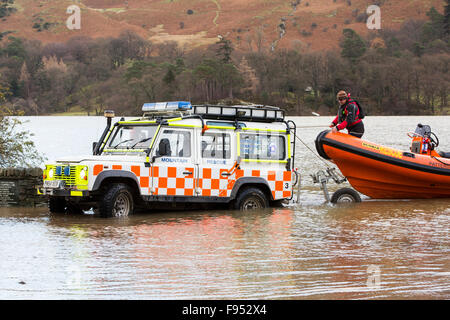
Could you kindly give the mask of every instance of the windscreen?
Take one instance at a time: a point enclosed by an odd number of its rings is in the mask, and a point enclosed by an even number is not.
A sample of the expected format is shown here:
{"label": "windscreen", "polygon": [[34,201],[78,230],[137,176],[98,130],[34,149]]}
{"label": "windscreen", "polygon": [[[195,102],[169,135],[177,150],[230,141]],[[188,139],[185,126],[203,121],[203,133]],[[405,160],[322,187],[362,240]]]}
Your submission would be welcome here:
{"label": "windscreen", "polygon": [[105,153],[109,150],[135,150],[148,148],[154,135],[155,135],[158,126],[120,126],[113,132],[112,136],[107,143],[107,147],[105,149]]}

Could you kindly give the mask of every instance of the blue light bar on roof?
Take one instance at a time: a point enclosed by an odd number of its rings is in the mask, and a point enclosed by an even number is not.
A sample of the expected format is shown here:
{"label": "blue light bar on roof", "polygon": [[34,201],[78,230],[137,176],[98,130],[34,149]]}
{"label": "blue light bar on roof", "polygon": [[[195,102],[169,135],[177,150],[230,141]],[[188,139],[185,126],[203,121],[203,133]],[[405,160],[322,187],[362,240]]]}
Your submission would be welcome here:
{"label": "blue light bar on roof", "polygon": [[172,102],[164,102],[148,103],[144,103],[142,110],[143,112],[160,111],[167,111],[171,110],[173,111],[180,110],[178,111],[188,110],[192,109],[192,106],[190,102],[182,101],[174,101]]}

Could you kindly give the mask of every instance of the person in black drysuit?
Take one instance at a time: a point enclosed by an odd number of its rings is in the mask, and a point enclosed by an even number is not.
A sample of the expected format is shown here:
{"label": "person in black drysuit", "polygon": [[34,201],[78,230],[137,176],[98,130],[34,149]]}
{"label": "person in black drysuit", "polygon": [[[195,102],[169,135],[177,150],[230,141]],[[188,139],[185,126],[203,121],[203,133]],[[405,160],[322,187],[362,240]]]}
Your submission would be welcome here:
{"label": "person in black drysuit", "polygon": [[333,132],[336,132],[341,130],[346,129],[350,135],[360,138],[364,135],[364,125],[362,121],[359,117],[360,113],[360,109],[355,101],[351,99],[345,91],[342,90],[338,92],[337,96],[340,106],[338,112],[338,114],[330,126]]}

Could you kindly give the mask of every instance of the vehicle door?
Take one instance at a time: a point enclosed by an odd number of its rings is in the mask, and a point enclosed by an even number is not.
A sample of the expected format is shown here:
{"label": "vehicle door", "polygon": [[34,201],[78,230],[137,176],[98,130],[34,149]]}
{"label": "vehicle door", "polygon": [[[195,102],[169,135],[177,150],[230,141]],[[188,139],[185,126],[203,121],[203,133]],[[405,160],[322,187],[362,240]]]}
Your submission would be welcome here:
{"label": "vehicle door", "polygon": [[199,136],[200,146],[198,188],[199,196],[208,197],[229,197],[234,183],[234,179],[230,179],[233,173],[236,160],[235,148],[232,147],[233,130],[210,129]]}
{"label": "vehicle door", "polygon": [[153,159],[151,168],[152,184],[152,195],[157,196],[195,196],[194,190],[195,186],[194,179],[196,172],[195,173],[194,130],[191,128],[185,128],[161,127],[152,152],[151,157]]}

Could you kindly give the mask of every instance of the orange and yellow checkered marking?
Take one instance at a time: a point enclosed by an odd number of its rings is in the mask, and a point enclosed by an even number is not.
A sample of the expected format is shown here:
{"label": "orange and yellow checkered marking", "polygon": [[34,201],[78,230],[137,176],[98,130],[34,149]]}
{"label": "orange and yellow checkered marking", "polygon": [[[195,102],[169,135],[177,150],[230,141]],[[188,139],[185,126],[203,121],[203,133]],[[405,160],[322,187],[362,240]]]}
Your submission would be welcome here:
{"label": "orange and yellow checkered marking", "polygon": [[[153,187],[153,195],[158,196],[166,195],[171,196],[195,196],[195,189],[199,188],[199,196],[208,197],[230,197],[233,188],[237,180],[244,177],[260,177],[266,180],[270,188],[274,200],[277,200],[291,197],[292,177],[292,171],[273,170],[238,169],[236,164],[231,169],[217,168],[201,168],[198,173],[198,179],[193,167],[179,167],[157,166],[148,167],[136,165],[127,166],[123,165],[111,165],[112,170],[123,170],[132,172],[136,175],[142,195],[150,195]],[[96,164],[93,169],[93,176],[97,175],[109,167],[102,164]],[[227,176],[222,174],[227,172]]]}

